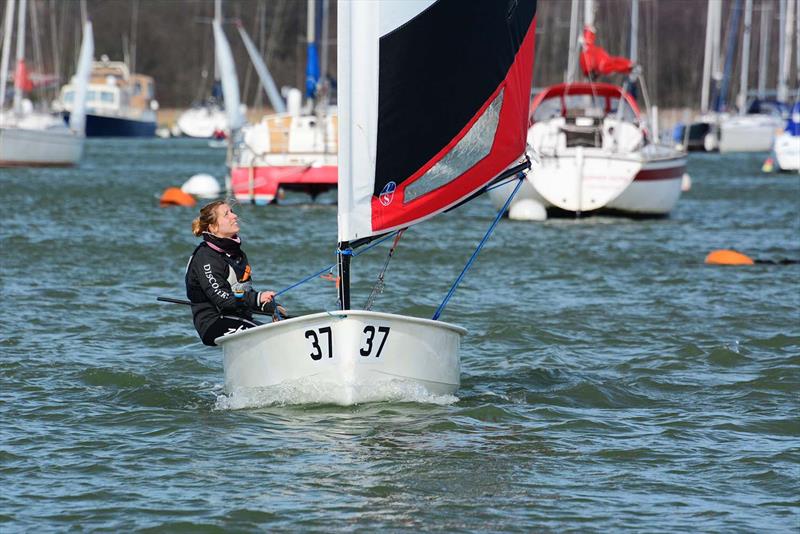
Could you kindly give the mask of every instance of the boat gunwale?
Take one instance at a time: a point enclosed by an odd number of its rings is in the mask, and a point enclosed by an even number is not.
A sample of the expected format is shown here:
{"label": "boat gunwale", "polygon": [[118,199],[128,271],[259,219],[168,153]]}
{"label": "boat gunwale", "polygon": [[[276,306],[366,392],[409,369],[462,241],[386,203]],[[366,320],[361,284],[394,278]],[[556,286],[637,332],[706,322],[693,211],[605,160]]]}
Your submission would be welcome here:
{"label": "boat gunwale", "polygon": [[377,319],[382,318],[395,320],[400,319],[407,322],[432,326],[443,327],[463,336],[469,333],[467,329],[447,322],[411,316],[364,310],[335,310],[315,313],[264,324],[238,332],[218,337],[214,340],[217,345],[222,346],[234,339],[255,335],[267,329],[286,328],[300,322],[328,317],[340,319],[344,319],[350,316],[372,317]]}

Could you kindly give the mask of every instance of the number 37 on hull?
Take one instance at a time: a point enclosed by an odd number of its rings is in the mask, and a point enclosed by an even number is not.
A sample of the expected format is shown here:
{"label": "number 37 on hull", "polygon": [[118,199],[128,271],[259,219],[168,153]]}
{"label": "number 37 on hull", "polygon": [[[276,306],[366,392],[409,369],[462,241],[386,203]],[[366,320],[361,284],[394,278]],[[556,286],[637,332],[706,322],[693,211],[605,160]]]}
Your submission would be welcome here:
{"label": "number 37 on hull", "polygon": [[460,380],[459,346],[467,330],[444,322],[369,311],[345,310],[313,314],[268,324],[219,338],[215,342],[223,348],[226,391],[233,392],[242,388],[259,388],[299,382],[305,385],[336,386],[337,397],[334,401],[353,399],[359,388],[376,386],[383,382],[400,381],[415,384],[434,394],[452,394],[458,389]]}

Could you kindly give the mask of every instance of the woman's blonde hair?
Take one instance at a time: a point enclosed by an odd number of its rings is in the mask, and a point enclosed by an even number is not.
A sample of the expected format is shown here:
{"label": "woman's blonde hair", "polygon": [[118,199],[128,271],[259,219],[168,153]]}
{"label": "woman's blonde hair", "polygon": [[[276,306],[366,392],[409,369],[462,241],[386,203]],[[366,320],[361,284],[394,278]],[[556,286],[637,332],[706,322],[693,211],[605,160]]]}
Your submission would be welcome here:
{"label": "woman's blonde hair", "polygon": [[216,208],[224,204],[228,204],[226,200],[216,200],[205,205],[201,208],[199,217],[195,218],[192,223],[192,231],[194,235],[200,237],[205,231],[206,233],[211,225],[216,223],[217,215]]}

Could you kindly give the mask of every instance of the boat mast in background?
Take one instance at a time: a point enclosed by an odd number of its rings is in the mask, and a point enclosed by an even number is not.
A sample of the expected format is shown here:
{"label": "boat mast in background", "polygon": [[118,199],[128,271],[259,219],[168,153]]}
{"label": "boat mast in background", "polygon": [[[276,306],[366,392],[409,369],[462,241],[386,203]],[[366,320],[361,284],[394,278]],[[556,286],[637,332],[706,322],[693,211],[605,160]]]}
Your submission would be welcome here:
{"label": "boat mast in background", "polygon": [[781,41],[780,54],[779,78],[777,90],[777,100],[781,102],[787,102],[789,98],[788,80],[791,67],[792,45],[794,28],[795,2],[791,1],[781,0],[781,13],[786,15],[782,17],[781,24],[784,31],[784,35]]}
{"label": "boat mast in background", "polygon": [[769,48],[769,40],[771,20],[771,15],[772,3],[766,2],[761,5],[760,18],[760,34],[759,57],[758,86],[758,98],[763,100],[766,96],[766,91],[767,73],[768,69],[767,64]]}
{"label": "boat mast in background", "polygon": [[752,0],[745,0],[745,11],[743,35],[741,61],[739,94],[736,102],[740,115],[745,114],[747,107],[748,76],[749,72],[749,61],[752,18]]}
{"label": "boat mast in background", "polygon": [[7,79],[8,67],[13,29],[13,22],[16,0],[6,0],[6,5],[3,42],[2,57],[0,61],[0,113],[1,113],[5,103]]}
{"label": "boat mast in background", "polygon": [[630,53],[629,58],[634,64],[638,64],[638,32],[639,10],[639,0],[631,0],[631,19],[630,42]]}
{"label": "boat mast in background", "polygon": [[17,28],[16,59],[16,65],[14,87],[13,108],[15,113],[22,113],[22,108],[23,88],[22,86],[24,82],[21,75],[23,74],[25,67],[24,59],[25,49],[25,32],[26,16],[27,0],[20,0],[18,15]]}
{"label": "boat mast in background", "polygon": [[570,28],[569,39],[568,61],[567,70],[565,74],[565,83],[574,83],[577,67],[578,53],[577,49],[578,45],[578,20],[579,0],[571,0]]}

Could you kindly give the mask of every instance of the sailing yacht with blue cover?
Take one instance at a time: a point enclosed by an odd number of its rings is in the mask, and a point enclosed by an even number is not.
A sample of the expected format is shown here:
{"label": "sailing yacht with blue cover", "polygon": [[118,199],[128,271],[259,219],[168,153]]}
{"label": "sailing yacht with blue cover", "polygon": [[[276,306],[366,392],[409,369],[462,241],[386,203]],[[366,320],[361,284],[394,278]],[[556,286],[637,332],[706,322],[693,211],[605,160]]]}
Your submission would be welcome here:
{"label": "sailing yacht with blue cover", "polygon": [[794,104],[784,131],[775,138],[774,149],[779,168],[784,171],[800,171],[800,100]]}
{"label": "sailing yacht with blue cover", "polygon": [[368,242],[388,236],[463,203],[503,178],[521,180],[530,164],[525,155],[527,121],[533,64],[536,0],[465,2],[458,0],[389,0],[341,2],[338,7],[339,150],[338,231],[339,309],[280,321],[218,338],[215,343],[223,347],[226,391],[233,393],[241,389],[304,383],[330,392],[330,397],[314,400],[349,404],[370,400],[382,400],[378,384],[407,383],[435,394],[452,394],[460,387],[460,345],[466,329],[438,320],[462,273],[432,319],[351,309],[349,276],[351,263]]}

